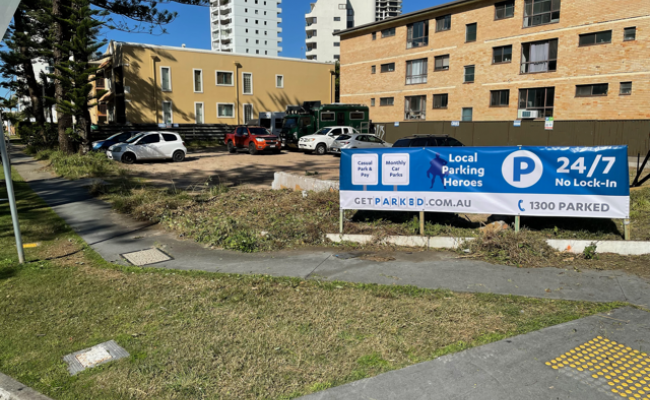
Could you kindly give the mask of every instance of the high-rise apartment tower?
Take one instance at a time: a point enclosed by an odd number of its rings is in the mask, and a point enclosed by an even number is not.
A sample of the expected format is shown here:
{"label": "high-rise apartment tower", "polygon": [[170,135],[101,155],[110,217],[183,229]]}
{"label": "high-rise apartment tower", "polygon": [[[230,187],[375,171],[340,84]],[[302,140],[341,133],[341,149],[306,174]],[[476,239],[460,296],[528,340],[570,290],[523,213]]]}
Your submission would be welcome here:
{"label": "high-rise apartment tower", "polygon": [[282,49],[280,45],[282,28],[278,26],[282,21],[281,14],[281,0],[213,0],[210,10],[212,51],[219,51],[256,55],[277,56]]}
{"label": "high-rise apartment tower", "polygon": [[333,33],[346,29],[396,16],[401,14],[401,0],[320,0],[316,3],[311,3],[311,11],[305,15],[306,21],[306,55],[307,59],[323,61],[338,61],[340,53],[340,44],[338,35],[333,37]]}

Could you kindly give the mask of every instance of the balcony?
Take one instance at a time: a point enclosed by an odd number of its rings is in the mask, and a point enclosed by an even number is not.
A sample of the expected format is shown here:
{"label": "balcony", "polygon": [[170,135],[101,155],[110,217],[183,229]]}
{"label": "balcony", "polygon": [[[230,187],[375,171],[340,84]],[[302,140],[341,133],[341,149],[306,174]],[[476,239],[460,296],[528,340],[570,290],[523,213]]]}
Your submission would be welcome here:
{"label": "balcony", "polygon": [[306,58],[308,60],[317,60],[317,56],[315,55],[307,55]]}
{"label": "balcony", "polygon": [[220,12],[222,15],[231,13],[232,11],[232,7],[229,3],[229,5],[220,6],[219,8]]}
{"label": "balcony", "polygon": [[306,34],[308,37],[311,36],[316,36],[317,29],[316,29],[313,27],[306,27]]}
{"label": "balcony", "polygon": [[281,52],[283,49],[281,46],[278,46],[278,52]]}
{"label": "balcony", "polygon": [[220,50],[223,51],[232,51],[234,46],[230,43],[224,44],[226,43],[222,43],[220,46]]}
{"label": "balcony", "polygon": [[221,24],[230,24],[232,21],[232,16],[230,15],[220,15],[220,17],[219,19]]}
{"label": "balcony", "polygon": [[279,33],[281,33],[283,31],[282,27],[277,27],[278,34]]}
{"label": "balcony", "polygon": [[278,24],[282,22],[282,18],[280,16],[279,18],[278,16],[277,21]]}
{"label": "balcony", "polygon": [[306,38],[307,43],[315,43],[317,39],[315,38],[317,37],[316,34],[309,35],[309,33]]}

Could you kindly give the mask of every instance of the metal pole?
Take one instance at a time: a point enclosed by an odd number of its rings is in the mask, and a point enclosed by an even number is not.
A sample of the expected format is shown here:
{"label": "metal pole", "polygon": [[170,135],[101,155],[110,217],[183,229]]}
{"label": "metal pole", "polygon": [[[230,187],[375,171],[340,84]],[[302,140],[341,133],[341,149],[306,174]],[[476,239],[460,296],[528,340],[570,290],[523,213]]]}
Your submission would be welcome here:
{"label": "metal pole", "polygon": [[631,234],[630,219],[624,219],[624,237],[625,241],[630,241],[631,239]]}
{"label": "metal pole", "polygon": [[[22,265],[25,262],[24,253],[16,205],[11,174],[11,168],[10,161],[6,147],[5,142],[4,130],[1,128],[2,134],[0,140],[0,156],[2,157],[2,161],[9,204],[12,217],[13,227],[15,238],[19,261]],[[0,127],[3,125],[1,115],[0,117]]]}
{"label": "metal pole", "polygon": [[516,216],[515,217],[515,231],[517,234],[520,230],[520,216],[518,215]]}
{"label": "metal pole", "polygon": [[425,213],[424,211],[420,211],[419,213],[420,225],[420,235],[423,236],[424,236],[425,218]]}
{"label": "metal pole", "polygon": [[344,215],[344,211],[341,207],[340,212],[340,216],[339,227],[340,235],[343,235],[343,231]]}

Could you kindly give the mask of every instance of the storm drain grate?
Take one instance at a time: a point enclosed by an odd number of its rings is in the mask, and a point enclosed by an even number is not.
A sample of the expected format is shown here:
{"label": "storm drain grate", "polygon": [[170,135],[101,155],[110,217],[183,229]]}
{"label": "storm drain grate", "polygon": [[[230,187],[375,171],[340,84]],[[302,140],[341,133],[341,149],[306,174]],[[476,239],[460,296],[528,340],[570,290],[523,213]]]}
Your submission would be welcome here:
{"label": "storm drain grate", "polygon": [[122,254],[122,258],[123,257],[132,264],[136,266],[141,266],[148,265],[171,260],[172,258],[168,255],[156,248],[151,248],[153,249],[149,249],[128,253]]}
{"label": "storm drain grate", "polygon": [[88,368],[92,368],[99,365],[115,360],[129,356],[129,353],[123,348],[118,345],[115,341],[111,340],[97,345],[65,356],[63,359],[68,365],[69,374],[74,375]]}

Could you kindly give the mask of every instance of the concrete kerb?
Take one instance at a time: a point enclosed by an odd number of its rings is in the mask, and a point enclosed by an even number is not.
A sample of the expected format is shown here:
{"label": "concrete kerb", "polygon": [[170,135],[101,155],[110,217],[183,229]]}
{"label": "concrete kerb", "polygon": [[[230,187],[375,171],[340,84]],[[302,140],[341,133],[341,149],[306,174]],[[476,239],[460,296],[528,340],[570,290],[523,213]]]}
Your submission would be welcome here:
{"label": "concrete kerb", "polygon": [[330,180],[322,180],[305,176],[295,175],[283,172],[274,172],[274,180],[272,184],[272,189],[274,190],[289,189],[297,191],[301,190],[310,191],[339,191],[339,182]]}
{"label": "concrete kerb", "polygon": [[[586,247],[595,244],[597,247],[597,253],[609,253],[623,255],[641,255],[650,254],[650,242],[611,241],[567,240],[548,239],[547,242],[550,247],[559,251],[579,254],[583,252]],[[378,244],[391,244],[406,247],[423,247],[441,249],[455,249],[463,243],[475,239],[470,237],[465,238],[443,237],[409,236],[390,236],[376,243]],[[369,244],[375,241],[374,235],[353,235],[327,234],[326,237],[331,241],[335,243],[348,242],[363,244]]]}
{"label": "concrete kerb", "polygon": [[52,399],[41,394],[15,380],[4,374],[0,373],[0,400],[52,400]]}

